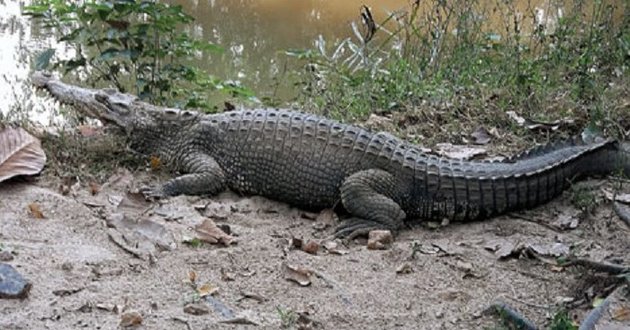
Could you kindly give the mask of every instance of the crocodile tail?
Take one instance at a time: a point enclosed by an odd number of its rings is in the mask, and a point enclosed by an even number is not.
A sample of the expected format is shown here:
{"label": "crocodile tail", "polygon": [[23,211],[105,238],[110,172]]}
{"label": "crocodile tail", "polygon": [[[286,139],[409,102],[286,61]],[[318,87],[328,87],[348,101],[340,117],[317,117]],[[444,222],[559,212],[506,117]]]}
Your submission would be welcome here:
{"label": "crocodile tail", "polygon": [[630,162],[630,145],[620,145],[617,141],[608,140],[587,144],[576,140],[544,148],[545,152],[536,151],[525,156],[517,157],[513,162],[505,163],[499,162],[495,163],[469,162],[459,168],[443,164],[438,175],[427,175],[428,184],[424,194],[420,215],[428,218],[437,216],[446,217],[456,221],[478,220],[507,212],[534,207],[548,201],[566,189],[574,179],[594,175],[605,175],[615,171],[621,163],[627,172]]}

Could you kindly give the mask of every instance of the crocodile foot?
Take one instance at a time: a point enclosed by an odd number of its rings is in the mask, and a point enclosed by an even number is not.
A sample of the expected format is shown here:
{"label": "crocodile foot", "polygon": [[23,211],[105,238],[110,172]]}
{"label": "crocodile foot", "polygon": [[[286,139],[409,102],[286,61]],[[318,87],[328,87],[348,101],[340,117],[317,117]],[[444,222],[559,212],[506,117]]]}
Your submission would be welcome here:
{"label": "crocodile foot", "polygon": [[154,185],[150,186],[144,186],[139,189],[139,191],[143,194],[146,199],[157,199],[167,197],[168,195],[165,191],[163,186],[161,185]]}
{"label": "crocodile foot", "polygon": [[354,217],[343,221],[335,228],[334,238],[338,238],[348,240],[348,241],[358,237],[368,236],[369,232],[375,230],[390,230],[393,234],[394,230],[381,223],[364,219]]}

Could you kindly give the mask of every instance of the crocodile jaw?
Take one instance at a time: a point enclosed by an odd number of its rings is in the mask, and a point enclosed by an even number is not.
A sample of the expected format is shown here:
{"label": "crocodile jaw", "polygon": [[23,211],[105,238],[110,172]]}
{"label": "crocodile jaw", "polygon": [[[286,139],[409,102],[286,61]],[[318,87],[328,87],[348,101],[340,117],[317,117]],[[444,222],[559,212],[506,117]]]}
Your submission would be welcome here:
{"label": "crocodile jaw", "polygon": [[33,85],[39,89],[45,90],[56,100],[62,104],[69,105],[84,115],[92,118],[101,120],[106,124],[113,124],[122,128],[129,128],[134,120],[132,111],[129,110],[131,103],[136,99],[133,96],[121,93],[113,89],[107,89],[97,90],[69,85],[58,80],[48,73],[39,71],[32,74],[31,78]]}

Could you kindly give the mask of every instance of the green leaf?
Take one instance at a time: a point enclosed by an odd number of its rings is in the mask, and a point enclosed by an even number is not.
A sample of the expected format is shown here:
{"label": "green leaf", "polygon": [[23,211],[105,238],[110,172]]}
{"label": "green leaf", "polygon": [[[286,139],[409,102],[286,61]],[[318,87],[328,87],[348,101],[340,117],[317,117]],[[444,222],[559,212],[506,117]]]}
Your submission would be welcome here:
{"label": "green leaf", "polygon": [[120,55],[120,50],[112,47],[105,50],[99,55],[99,59],[106,61],[114,58]]}
{"label": "green leaf", "polygon": [[52,57],[55,53],[55,49],[51,48],[49,48],[44,51],[38,54],[35,60],[35,66],[36,70],[44,70],[48,68],[50,64],[50,61]]}

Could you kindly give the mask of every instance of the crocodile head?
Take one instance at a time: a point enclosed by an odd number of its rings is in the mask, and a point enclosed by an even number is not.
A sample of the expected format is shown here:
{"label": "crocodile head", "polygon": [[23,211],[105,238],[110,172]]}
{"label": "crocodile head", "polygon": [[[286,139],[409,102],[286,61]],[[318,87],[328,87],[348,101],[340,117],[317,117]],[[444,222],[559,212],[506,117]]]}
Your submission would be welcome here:
{"label": "crocodile head", "polygon": [[169,145],[172,149],[173,144],[185,134],[188,128],[198,122],[199,113],[156,106],[142,101],[134,95],[123,93],[111,88],[99,89],[84,88],[64,83],[45,72],[34,72],[31,77],[33,85],[39,89],[46,90],[56,101],[70,106],[85,116],[99,120],[106,125],[120,128],[130,140],[132,148],[144,154],[153,154]]}

